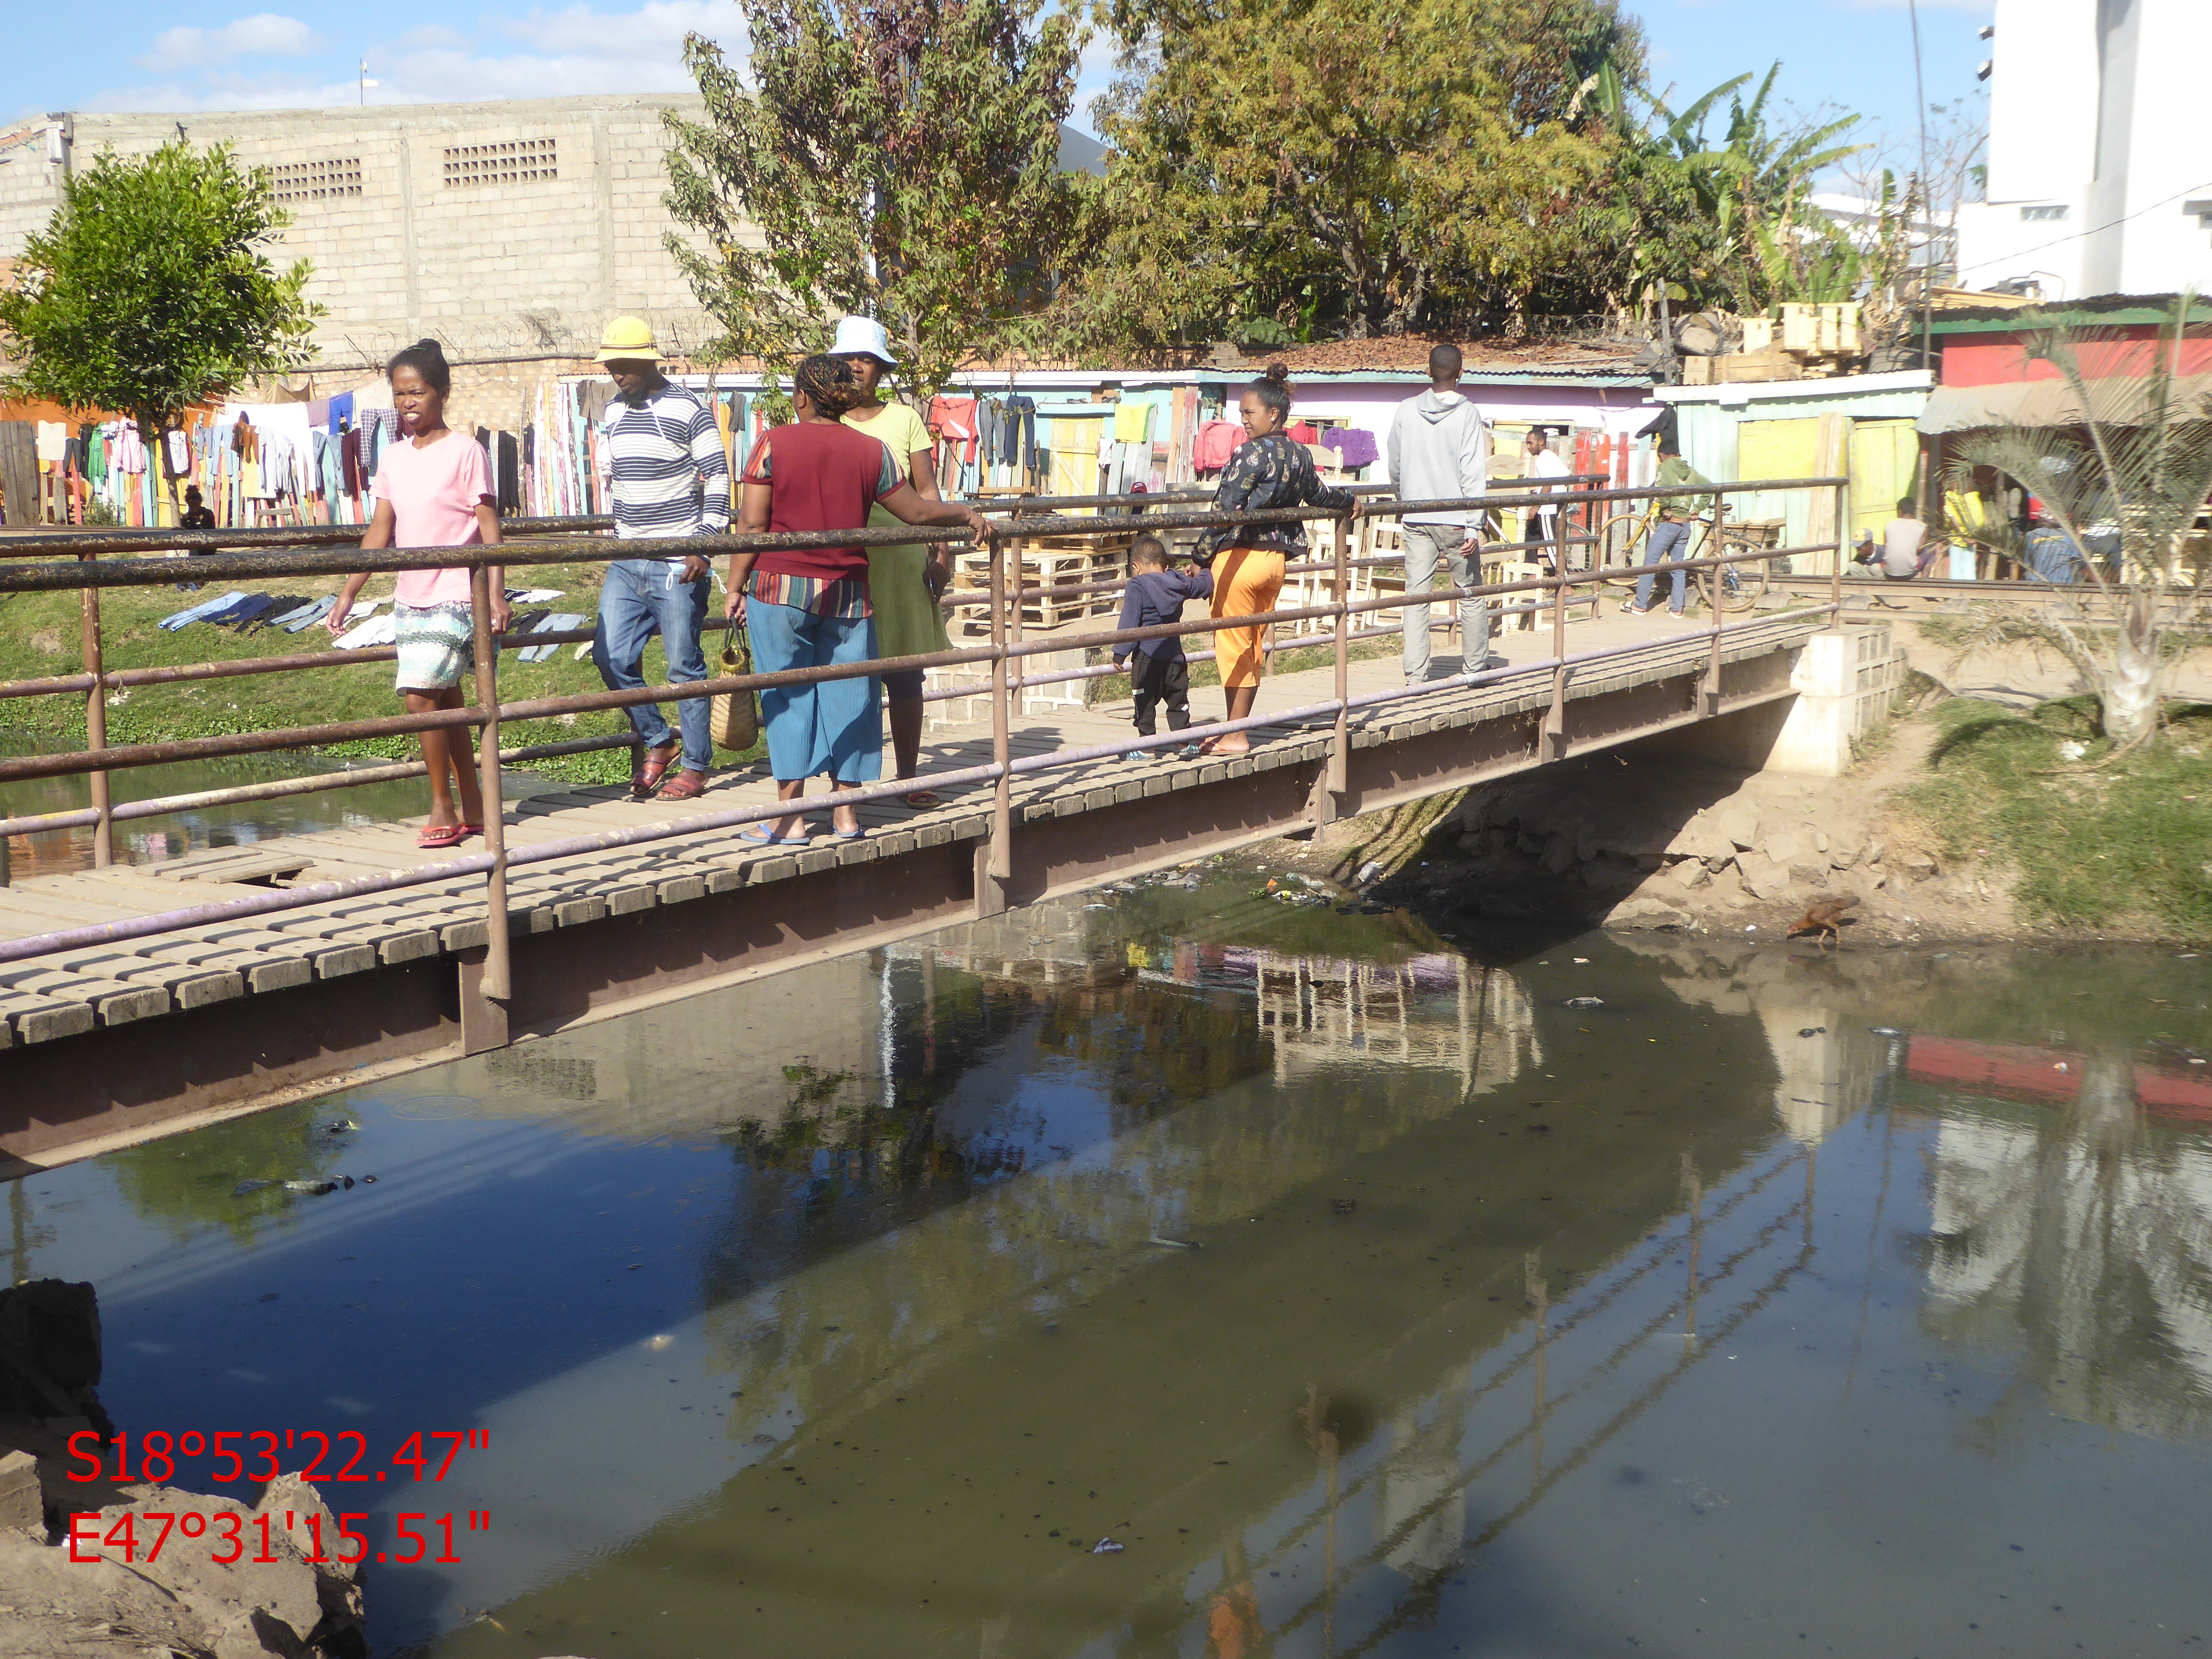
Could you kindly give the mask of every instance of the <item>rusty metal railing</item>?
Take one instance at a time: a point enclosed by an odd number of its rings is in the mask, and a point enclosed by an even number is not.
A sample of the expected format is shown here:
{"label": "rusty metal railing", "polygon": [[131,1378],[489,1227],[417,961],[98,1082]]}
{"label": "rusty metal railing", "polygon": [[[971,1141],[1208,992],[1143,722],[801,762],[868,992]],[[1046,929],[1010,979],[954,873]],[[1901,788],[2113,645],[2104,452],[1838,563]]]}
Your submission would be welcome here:
{"label": "rusty metal railing", "polygon": [[[1735,629],[1841,611],[1843,478],[1825,477],[1661,489],[1544,489],[1417,503],[1423,513],[1553,507],[1551,539],[1503,544],[1504,549],[1550,552],[1553,575],[1352,599],[1352,569],[1395,560],[1354,560],[1342,532],[1328,562],[1300,562],[1297,569],[1331,571],[1329,603],[1133,629],[1017,638],[1001,531],[991,536],[988,644],[842,666],[762,672],[682,684],[501,702],[496,687],[497,651],[552,642],[547,634],[496,640],[490,632],[488,567],[612,561],[635,555],[634,544],[534,526],[526,543],[453,548],[208,554],[186,568],[205,580],[459,568],[471,569],[477,651],[477,703],[467,708],[160,743],[107,746],[100,718],[109,690],[167,679],[292,671],[390,658],[391,652],[332,652],[175,669],[105,670],[100,658],[96,594],[106,587],[167,585],[179,568],[173,558],[99,559],[111,544],[174,546],[178,532],[31,538],[67,561],[0,564],[0,593],[77,590],[85,600],[82,673],[0,685],[0,696],[86,696],[88,739],[83,753],[0,758],[0,781],[87,775],[95,793],[88,809],[0,820],[0,836],[92,824],[97,864],[111,861],[113,823],[171,811],[423,775],[422,762],[112,805],[104,787],[111,771],[191,759],[289,750],[343,741],[462,727],[480,730],[487,841],[482,851],[380,875],[299,887],[0,942],[0,963],[340,899],[483,874],[486,878],[487,941],[482,994],[502,1002],[507,996],[506,877],[517,866],[790,817],[789,801],[742,807],[511,849],[491,830],[501,818],[501,764],[633,743],[622,734],[501,750],[501,723],[915,670],[985,665],[988,674],[991,700],[992,760],[927,779],[935,787],[992,784],[990,824],[979,867],[979,908],[1003,905],[1011,870],[1011,784],[1015,776],[1273,726],[1328,720],[1331,734],[1321,815],[1346,791],[1352,712],[1544,672],[1553,678],[1541,754],[1554,759],[1564,744],[1568,683],[1577,667],[1710,633],[1711,653],[1700,694],[1701,713],[1718,709],[1723,636]],[[1031,656],[1304,621],[1326,623],[1334,658],[1334,695],[1322,702],[1156,735],[1013,759],[1009,727],[1018,667]],[[1608,502],[1709,497],[1782,489],[1834,491],[1837,540],[1641,567],[1569,569],[1568,549],[1595,539],[1571,532],[1571,516]],[[1588,653],[1566,652],[1566,613],[1576,589],[1813,553],[1836,555],[1827,602],[1731,625],[1716,605],[1710,628]],[[1348,689],[1349,647],[1360,635],[1352,619],[1416,605],[1513,595],[1548,596],[1553,647],[1549,659],[1354,698]],[[1170,529],[1235,529],[1347,518],[1302,507],[1228,513],[1194,510],[1025,520],[1016,534],[1081,537]],[[906,526],[782,535],[730,535],[654,544],[653,555],[968,542],[963,530]],[[835,793],[837,805],[860,805],[912,792],[910,778]],[[1363,507],[1371,516],[1396,516],[1403,507],[1395,502]]]}

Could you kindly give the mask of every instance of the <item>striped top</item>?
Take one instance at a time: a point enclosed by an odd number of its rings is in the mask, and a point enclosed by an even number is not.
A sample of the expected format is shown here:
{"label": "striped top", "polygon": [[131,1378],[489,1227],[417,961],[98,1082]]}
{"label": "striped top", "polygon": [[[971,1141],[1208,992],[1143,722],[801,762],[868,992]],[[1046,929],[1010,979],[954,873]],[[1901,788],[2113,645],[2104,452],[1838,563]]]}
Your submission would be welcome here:
{"label": "striped top", "polygon": [[665,382],[639,401],[617,396],[610,401],[601,431],[601,463],[610,480],[617,536],[623,538],[678,538],[727,532],[730,521],[728,462],[713,414],[687,388]]}

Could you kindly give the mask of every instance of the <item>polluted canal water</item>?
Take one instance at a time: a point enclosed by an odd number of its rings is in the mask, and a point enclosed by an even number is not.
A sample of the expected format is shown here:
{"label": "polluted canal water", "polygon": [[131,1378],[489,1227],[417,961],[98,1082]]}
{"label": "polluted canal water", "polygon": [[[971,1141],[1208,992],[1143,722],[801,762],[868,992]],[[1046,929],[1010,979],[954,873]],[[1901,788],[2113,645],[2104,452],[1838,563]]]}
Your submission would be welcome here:
{"label": "polluted canal water", "polygon": [[[1413,1655],[2146,1654],[2202,1650],[2212,1602],[2199,1559],[2212,1435],[2212,1104],[2205,963],[2163,951],[1784,950],[1678,936],[1437,935],[1407,915],[1350,913],[1223,864],[1020,912],[40,1173],[11,1185],[12,1274],[92,1280],[106,1334],[106,1404],[121,1429],[359,1435],[362,1463],[321,1490],[389,1559],[407,1513],[455,1518],[428,1559],[368,1566],[368,1631],[375,1654],[478,1656]],[[434,1484],[394,1457],[440,1431],[463,1438]],[[245,1497],[198,1462],[175,1484]]]}

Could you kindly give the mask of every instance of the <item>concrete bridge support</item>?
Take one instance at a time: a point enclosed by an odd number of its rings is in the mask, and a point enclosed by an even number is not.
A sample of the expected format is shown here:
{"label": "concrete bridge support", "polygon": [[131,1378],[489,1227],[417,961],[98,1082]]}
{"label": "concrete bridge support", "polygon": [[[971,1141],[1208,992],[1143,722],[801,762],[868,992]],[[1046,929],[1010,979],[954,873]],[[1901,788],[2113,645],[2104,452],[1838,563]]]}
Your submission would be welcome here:
{"label": "concrete bridge support", "polygon": [[1770,770],[1825,777],[1841,776],[1851,765],[1855,745],[1871,730],[1887,721],[1891,697],[1904,680],[1905,661],[1887,624],[1838,626],[1814,632],[1807,638],[1790,675],[1794,698],[1741,709],[1672,734],[1666,742],[1682,755],[1750,770]]}

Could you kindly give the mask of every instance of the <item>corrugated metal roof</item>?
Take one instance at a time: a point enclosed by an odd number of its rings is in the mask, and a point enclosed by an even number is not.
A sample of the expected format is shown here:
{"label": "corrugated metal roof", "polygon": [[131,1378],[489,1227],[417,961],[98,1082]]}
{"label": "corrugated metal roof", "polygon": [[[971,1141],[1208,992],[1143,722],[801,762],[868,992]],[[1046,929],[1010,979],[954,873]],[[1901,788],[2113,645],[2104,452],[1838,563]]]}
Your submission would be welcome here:
{"label": "corrugated metal roof", "polygon": [[1313,343],[1273,350],[1245,351],[1243,361],[1255,374],[1273,361],[1284,363],[1296,378],[1358,374],[1361,379],[1410,377],[1426,382],[1429,352],[1438,343],[1455,344],[1463,355],[1463,379],[1491,380],[1506,374],[1531,375],[1542,380],[1610,377],[1623,383],[1648,383],[1649,376],[1639,374],[1632,365],[1635,348],[1621,342],[1533,338],[1446,341],[1418,335],[1395,335]]}

